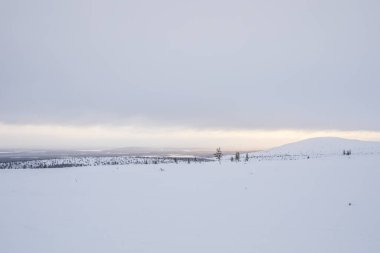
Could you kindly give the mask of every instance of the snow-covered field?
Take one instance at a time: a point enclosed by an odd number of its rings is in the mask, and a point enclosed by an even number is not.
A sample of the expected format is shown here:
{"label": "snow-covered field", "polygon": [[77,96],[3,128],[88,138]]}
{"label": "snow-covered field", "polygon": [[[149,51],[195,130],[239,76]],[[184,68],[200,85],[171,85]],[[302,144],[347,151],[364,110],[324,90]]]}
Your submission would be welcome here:
{"label": "snow-covered field", "polygon": [[380,252],[380,155],[356,155],[350,156],[330,156],[308,159],[260,161],[252,158],[248,163],[224,161],[220,163],[125,165],[31,170],[0,170],[0,253],[21,252],[52,253],[57,252],[160,252],[165,253],[192,252],[274,252],[309,252]]}

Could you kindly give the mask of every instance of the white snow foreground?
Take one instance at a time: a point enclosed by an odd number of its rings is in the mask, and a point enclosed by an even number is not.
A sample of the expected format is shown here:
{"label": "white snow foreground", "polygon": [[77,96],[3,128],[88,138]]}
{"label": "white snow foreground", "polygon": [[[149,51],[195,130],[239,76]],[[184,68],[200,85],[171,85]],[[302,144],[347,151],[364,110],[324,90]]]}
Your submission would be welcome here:
{"label": "white snow foreground", "polygon": [[285,161],[280,160],[262,161],[251,159],[248,163],[223,161],[219,163],[209,163],[107,166],[32,170],[0,170],[0,252],[24,253],[111,252],[160,252],[165,253],[192,252],[272,252],[307,253],[316,252],[375,253],[380,252],[380,156],[376,155],[329,156],[317,159]]}

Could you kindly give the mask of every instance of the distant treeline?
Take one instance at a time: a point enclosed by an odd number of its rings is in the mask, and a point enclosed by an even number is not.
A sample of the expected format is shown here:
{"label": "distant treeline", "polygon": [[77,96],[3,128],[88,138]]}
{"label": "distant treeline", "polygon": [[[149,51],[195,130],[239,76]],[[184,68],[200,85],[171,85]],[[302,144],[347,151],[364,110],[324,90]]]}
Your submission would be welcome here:
{"label": "distant treeline", "polygon": [[90,166],[120,165],[135,164],[151,164],[174,163],[184,163],[205,162],[212,161],[212,159],[193,157],[145,157],[120,156],[116,157],[73,157],[50,159],[40,160],[22,161],[4,162],[0,162],[0,169],[32,169],[55,168],[77,167]]}

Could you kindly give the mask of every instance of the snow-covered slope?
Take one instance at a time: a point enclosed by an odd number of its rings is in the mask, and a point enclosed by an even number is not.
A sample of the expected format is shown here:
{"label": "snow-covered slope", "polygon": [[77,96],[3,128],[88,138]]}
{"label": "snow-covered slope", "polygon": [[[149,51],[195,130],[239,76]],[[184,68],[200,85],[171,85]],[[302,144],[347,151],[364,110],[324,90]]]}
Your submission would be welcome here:
{"label": "snow-covered slope", "polygon": [[274,154],[307,155],[331,155],[342,154],[343,150],[351,150],[353,154],[380,154],[380,142],[373,142],[356,140],[346,139],[334,137],[319,137],[288,144],[269,150],[269,153]]}
{"label": "snow-covered slope", "polygon": [[246,163],[225,161],[212,163],[128,165],[51,169],[17,170],[0,170],[0,252],[25,253],[87,253],[121,252],[162,253],[211,253],[249,253],[253,252],[268,253],[335,253],[380,252],[380,183],[380,155],[346,157],[332,156],[314,159],[287,161],[260,161],[253,159]]}

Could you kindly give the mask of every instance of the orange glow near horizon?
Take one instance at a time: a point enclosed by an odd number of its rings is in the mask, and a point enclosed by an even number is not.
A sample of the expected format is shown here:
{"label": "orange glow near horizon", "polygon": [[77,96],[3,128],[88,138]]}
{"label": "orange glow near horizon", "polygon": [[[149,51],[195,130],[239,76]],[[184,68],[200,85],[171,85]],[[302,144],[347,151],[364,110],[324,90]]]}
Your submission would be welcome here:
{"label": "orange glow near horizon", "polygon": [[199,148],[208,149],[213,149],[220,146],[225,150],[258,150],[265,149],[309,138],[332,136],[337,137],[373,141],[380,141],[380,132],[370,131],[315,130],[273,130],[255,129],[251,130],[233,129],[197,129],[176,127],[164,128],[166,127],[123,126],[80,126],[13,124],[8,124],[0,123],[0,148],[45,148],[64,149],[68,148],[72,149],[89,148],[112,148],[138,146],[145,147]]}

